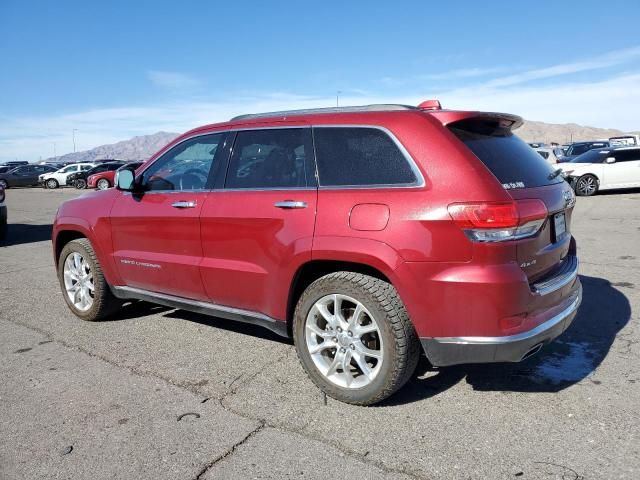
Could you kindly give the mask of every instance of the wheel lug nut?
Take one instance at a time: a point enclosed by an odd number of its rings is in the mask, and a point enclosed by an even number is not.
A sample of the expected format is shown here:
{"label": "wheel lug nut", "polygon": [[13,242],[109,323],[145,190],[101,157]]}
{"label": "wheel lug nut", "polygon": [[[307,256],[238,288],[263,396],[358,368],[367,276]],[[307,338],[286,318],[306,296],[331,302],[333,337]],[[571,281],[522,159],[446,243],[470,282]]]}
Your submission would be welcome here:
{"label": "wheel lug nut", "polygon": [[345,353],[345,351],[346,351],[344,347],[341,347],[340,349],[341,353]]}
{"label": "wheel lug nut", "polygon": [[333,342],[337,342],[337,338],[335,337],[333,337],[332,340]]}
{"label": "wheel lug nut", "polygon": [[337,330],[338,332],[342,332],[342,331],[341,327],[338,327]]}
{"label": "wheel lug nut", "polygon": [[355,345],[354,344],[350,344],[350,349],[353,350],[355,349]]}
{"label": "wheel lug nut", "polygon": [[349,331],[348,332],[348,336],[351,337],[353,336],[353,332]]}

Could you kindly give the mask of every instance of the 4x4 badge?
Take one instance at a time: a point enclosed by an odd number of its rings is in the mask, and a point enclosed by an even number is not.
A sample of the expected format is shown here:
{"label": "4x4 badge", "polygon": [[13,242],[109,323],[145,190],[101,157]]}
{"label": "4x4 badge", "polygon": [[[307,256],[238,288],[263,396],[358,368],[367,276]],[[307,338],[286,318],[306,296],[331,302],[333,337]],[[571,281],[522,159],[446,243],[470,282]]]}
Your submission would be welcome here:
{"label": "4x4 badge", "polygon": [[565,203],[565,207],[572,207],[575,202],[575,197],[572,191],[568,190],[563,191],[563,195]]}

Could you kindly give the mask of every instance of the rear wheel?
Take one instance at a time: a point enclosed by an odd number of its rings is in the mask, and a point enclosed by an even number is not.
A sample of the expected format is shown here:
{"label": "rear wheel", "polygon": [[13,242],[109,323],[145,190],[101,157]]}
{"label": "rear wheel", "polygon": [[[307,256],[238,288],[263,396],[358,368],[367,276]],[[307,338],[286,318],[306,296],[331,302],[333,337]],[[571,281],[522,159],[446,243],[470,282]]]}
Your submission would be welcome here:
{"label": "rear wheel", "polygon": [[598,181],[596,177],[590,174],[581,176],[577,180],[575,186],[575,191],[577,195],[582,196],[592,196],[597,192],[598,188]]}
{"label": "rear wheel", "polygon": [[337,272],[325,276],[312,283],[304,292],[297,304],[293,325],[294,340],[297,352],[303,366],[312,381],[326,394],[343,402],[360,405],[372,405],[390,396],[407,382],[415,370],[420,354],[420,344],[406,311],[394,287],[385,281],[366,275],[350,272]]}
{"label": "rear wheel", "polygon": [[98,189],[103,190],[110,188],[110,184],[108,180],[106,179],[101,179],[97,182],[96,186]]}
{"label": "rear wheel", "polygon": [[52,178],[47,180],[46,179],[45,184],[46,188],[53,189],[54,189],[58,188],[59,184],[57,180]]}
{"label": "rear wheel", "polygon": [[75,315],[84,320],[91,321],[101,320],[111,314],[120,306],[120,302],[113,296],[103,275],[100,264],[88,239],[84,238],[70,241],[63,249],[60,255],[58,265],[58,275],[64,298],[68,306]]}
{"label": "rear wheel", "polygon": [[6,180],[2,179],[0,179],[0,187],[7,189],[8,188],[8,184]]}
{"label": "rear wheel", "polygon": [[74,185],[76,189],[84,189],[87,187],[87,183],[85,179],[77,179]]}

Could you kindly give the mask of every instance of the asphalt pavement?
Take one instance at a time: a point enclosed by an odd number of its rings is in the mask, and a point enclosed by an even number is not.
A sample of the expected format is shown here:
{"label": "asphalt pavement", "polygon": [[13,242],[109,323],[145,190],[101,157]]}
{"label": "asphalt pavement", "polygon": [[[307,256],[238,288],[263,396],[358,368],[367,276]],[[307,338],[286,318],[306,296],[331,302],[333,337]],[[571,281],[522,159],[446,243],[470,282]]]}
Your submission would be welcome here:
{"label": "asphalt pavement", "polygon": [[258,327],[142,303],[127,306],[113,319],[98,323],[82,322],[68,310],[60,292],[53,264],[50,239],[51,224],[58,205],[81,193],[72,189],[8,189],[9,239],[0,245],[0,479],[245,479],[249,478],[458,479],[637,479],[640,475],[640,331],[638,326],[640,303],[640,190],[630,190],[577,199],[572,228],[578,242],[584,295],[583,305],[569,330],[537,355],[519,364],[475,365],[433,369],[423,360],[409,385],[381,405],[366,408],[347,405],[325,398],[302,371],[292,343]]}

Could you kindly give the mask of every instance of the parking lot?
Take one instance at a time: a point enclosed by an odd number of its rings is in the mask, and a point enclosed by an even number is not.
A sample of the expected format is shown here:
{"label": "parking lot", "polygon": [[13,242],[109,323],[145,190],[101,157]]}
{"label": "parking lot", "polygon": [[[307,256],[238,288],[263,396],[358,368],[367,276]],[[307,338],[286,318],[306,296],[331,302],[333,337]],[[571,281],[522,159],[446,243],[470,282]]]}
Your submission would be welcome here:
{"label": "parking lot", "polygon": [[477,365],[431,370],[424,359],[408,386],[381,405],[363,409],[324,398],[303,372],[291,343],[257,327],[142,303],[126,306],[114,320],[98,323],[82,322],[68,310],[61,295],[52,262],[50,231],[57,205],[81,193],[72,189],[45,190],[8,189],[9,237],[0,249],[0,478],[148,478],[152,479],[275,478],[459,478],[590,479],[637,478],[640,473],[640,333],[637,322],[640,305],[640,193],[637,189],[578,199],[571,228],[578,241],[584,300],[574,324],[561,338],[522,364]]}

